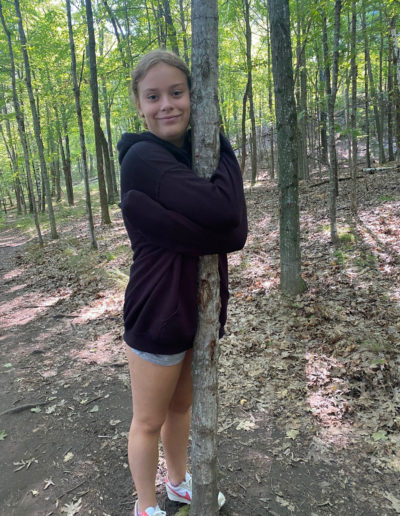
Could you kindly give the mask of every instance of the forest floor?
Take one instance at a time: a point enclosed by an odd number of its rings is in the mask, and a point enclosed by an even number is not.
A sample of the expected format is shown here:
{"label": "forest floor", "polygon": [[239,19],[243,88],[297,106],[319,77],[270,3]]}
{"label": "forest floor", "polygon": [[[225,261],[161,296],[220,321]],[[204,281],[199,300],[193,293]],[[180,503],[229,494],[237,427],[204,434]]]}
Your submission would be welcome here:
{"label": "forest floor", "polygon": [[[219,454],[220,488],[228,499],[220,515],[336,515],[391,515],[400,513],[400,175],[395,169],[359,179],[359,218],[350,218],[349,180],[341,182],[338,203],[338,228],[341,244],[335,249],[330,243],[328,214],[328,185],[300,185],[303,275],[309,290],[292,300],[279,291],[278,195],[276,185],[263,175],[254,188],[247,188],[250,233],[245,249],[230,256],[231,298],[226,336],[221,340]],[[14,215],[0,227],[0,456],[0,514],[5,516],[66,515],[124,516],[132,513],[134,498],[127,461],[127,436],[131,415],[129,378],[122,336],[123,289],[131,258],[119,210],[114,208],[112,227],[97,226],[99,252],[89,251],[85,217],[65,209],[59,224],[60,240],[47,242],[43,250],[19,226]],[[160,503],[169,516],[177,513],[179,506],[167,502],[163,487],[165,464],[161,455],[157,480]]]}

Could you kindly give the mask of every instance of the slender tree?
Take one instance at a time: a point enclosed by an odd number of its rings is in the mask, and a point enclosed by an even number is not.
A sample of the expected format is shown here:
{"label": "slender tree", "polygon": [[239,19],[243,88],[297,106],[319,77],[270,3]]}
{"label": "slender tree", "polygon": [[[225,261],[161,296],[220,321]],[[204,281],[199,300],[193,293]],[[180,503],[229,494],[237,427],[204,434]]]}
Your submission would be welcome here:
{"label": "slender tree", "polygon": [[330,227],[331,241],[335,244],[337,243],[336,208],[336,198],[338,194],[338,172],[335,137],[335,108],[338,84],[339,52],[340,28],[340,20],[342,5],[342,0],[335,0],[334,28],[334,37],[332,53],[332,73],[328,96],[328,118],[329,140],[329,150],[330,192],[329,199]]}
{"label": "slender tree", "polygon": [[20,8],[19,0],[14,0],[15,9],[18,20],[18,24],[21,47],[25,66],[25,80],[30,104],[36,143],[39,155],[42,178],[47,204],[51,236],[52,239],[57,239],[58,236],[52,201],[47,166],[44,153],[44,148],[41,134],[40,121],[39,115],[33,92],[30,65],[27,49],[27,41],[23,25],[22,16]]}
{"label": "slender tree", "polygon": [[94,226],[91,203],[91,199],[89,183],[89,176],[87,162],[87,156],[83,123],[80,99],[80,86],[78,82],[74,38],[72,24],[70,0],[66,0],[66,5],[68,25],[71,60],[71,71],[73,82],[73,87],[77,117],[79,129],[81,153],[81,157],[83,168],[83,176],[85,187],[86,210],[87,214],[91,244],[91,248],[97,249],[97,243],[95,235]]}
{"label": "slender tree", "polygon": [[290,35],[290,25],[289,4],[288,0],[268,0],[268,7],[270,19],[271,33],[272,68],[274,80],[275,104],[278,145],[278,167],[280,202],[280,265],[281,271],[280,286],[283,291],[291,295],[303,292],[306,286],[301,274],[300,232],[298,198],[298,158],[297,135],[297,117],[294,93],[294,87],[292,61],[292,51]]}
{"label": "slender tree", "polygon": [[377,134],[378,139],[379,157],[379,162],[384,164],[385,158],[382,128],[376,89],[374,77],[372,69],[368,36],[367,31],[365,8],[365,0],[362,3],[362,29],[364,37],[365,45],[365,57],[371,95],[371,99],[373,107],[375,119],[375,123]]}
{"label": "slender tree", "polygon": [[[193,372],[193,385],[194,391],[192,419],[193,428],[192,445],[193,480],[193,497],[190,514],[194,516],[214,516],[218,514],[217,463],[217,448],[216,444],[218,415],[217,407],[218,399],[218,386],[217,367],[219,351],[218,333],[220,301],[219,286],[218,257],[209,255],[201,258],[199,268],[199,309],[198,328],[194,343]],[[218,17],[217,0],[192,0],[192,70],[193,86],[192,90],[193,150],[194,167],[197,174],[203,177],[209,177],[217,165],[219,154],[218,72]]]}
{"label": "slender tree", "polygon": [[[92,5],[91,0],[85,0],[87,25],[88,29],[88,49],[90,68],[90,85],[92,97],[92,112],[94,131],[96,154],[96,159],[98,183],[100,196],[101,216],[103,224],[111,224],[107,201],[107,194],[105,180],[103,154],[102,135],[102,131],[100,121],[100,115],[98,95],[97,69],[95,35],[94,30]],[[108,193],[110,195],[110,190]]]}
{"label": "slender tree", "polygon": [[357,52],[356,43],[357,19],[356,0],[352,0],[351,42],[351,55],[350,66],[352,95],[351,100],[351,135],[352,157],[351,169],[352,181],[351,210],[353,214],[357,214],[357,156],[358,158],[356,126],[357,118],[357,67],[356,56]]}
{"label": "slender tree", "polygon": [[246,51],[247,82],[246,90],[249,102],[249,111],[251,127],[251,136],[250,140],[251,156],[251,184],[254,185],[256,181],[257,173],[257,144],[256,129],[254,103],[253,89],[252,58],[251,54],[252,38],[252,34],[250,24],[250,0],[243,0],[244,6],[245,21]]}

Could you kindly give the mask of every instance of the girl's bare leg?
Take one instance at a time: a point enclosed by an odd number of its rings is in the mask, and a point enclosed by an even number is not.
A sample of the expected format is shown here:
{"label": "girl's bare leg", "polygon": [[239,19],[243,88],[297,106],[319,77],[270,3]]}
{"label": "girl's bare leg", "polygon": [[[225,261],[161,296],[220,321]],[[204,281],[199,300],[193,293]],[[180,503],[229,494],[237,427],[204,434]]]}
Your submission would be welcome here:
{"label": "girl's bare leg", "polygon": [[161,435],[165,457],[167,462],[168,476],[169,480],[172,484],[176,485],[184,480],[187,467],[187,452],[190,426],[192,395],[192,377],[191,372],[192,350],[189,350],[186,354],[183,362],[181,372],[173,395],[170,403],[166,419],[161,430]]}
{"label": "girl's bare leg", "polygon": [[138,495],[139,512],[144,511],[147,507],[156,505],[155,486],[155,480],[158,462],[158,440],[161,428],[167,417],[168,409],[176,389],[182,368],[182,362],[174,366],[161,366],[153,364],[141,358],[128,347],[127,354],[131,379],[133,406],[133,417],[130,429],[128,443],[128,456],[130,469]]}

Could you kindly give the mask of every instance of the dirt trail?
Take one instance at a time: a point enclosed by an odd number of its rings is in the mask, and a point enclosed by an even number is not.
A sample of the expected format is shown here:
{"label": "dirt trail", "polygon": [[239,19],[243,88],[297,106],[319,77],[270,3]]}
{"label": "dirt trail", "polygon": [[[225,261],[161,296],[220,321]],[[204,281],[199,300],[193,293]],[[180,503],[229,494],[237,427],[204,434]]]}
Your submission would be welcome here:
{"label": "dirt trail", "polygon": [[[60,250],[61,243],[50,244],[46,251],[36,252],[34,265],[23,259],[27,244],[24,239],[8,231],[0,233],[0,412],[9,411],[0,417],[0,515],[20,516],[68,514],[125,516],[131,515],[134,499],[127,461],[126,440],[131,414],[130,391],[121,333],[121,295],[114,293],[88,273],[78,280],[70,277],[68,271],[57,271],[49,258]],[[308,357],[316,343],[301,342],[301,337],[291,338],[291,332],[297,330],[292,321],[286,321],[288,309],[277,293],[266,296],[257,288],[262,278],[271,282],[275,243],[259,244],[263,233],[276,240],[276,221],[258,214],[251,222],[252,232],[246,251],[232,258],[230,322],[227,335],[221,342],[221,359],[219,451],[220,487],[228,499],[221,515],[281,516],[368,515],[389,516],[400,513],[399,473],[382,459],[383,450],[366,444],[365,436],[348,416],[329,413],[331,424],[316,417],[310,407],[310,396],[316,394],[309,385],[313,374]],[[160,502],[170,516],[176,513],[178,506],[166,501],[162,483],[164,464],[161,456],[158,480]],[[265,202],[266,188],[249,194],[249,208],[252,213]],[[329,366],[324,385],[337,395],[336,387],[330,383]],[[271,258],[268,265],[256,265],[263,256],[262,248]],[[276,213],[275,206],[267,206],[267,213]],[[322,267],[320,256],[315,261]]]}

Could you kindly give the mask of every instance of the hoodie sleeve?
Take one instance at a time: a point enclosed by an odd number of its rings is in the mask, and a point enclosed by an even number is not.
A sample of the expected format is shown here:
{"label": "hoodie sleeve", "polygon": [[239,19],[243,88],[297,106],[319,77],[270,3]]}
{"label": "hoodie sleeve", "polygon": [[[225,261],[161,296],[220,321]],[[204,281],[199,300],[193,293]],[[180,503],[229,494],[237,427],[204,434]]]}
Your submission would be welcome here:
{"label": "hoodie sleeve", "polygon": [[209,181],[195,175],[191,168],[177,160],[168,150],[155,142],[147,141],[142,141],[133,145],[126,154],[122,161],[121,168],[121,187],[122,197],[131,189],[140,191],[161,204],[165,209],[173,211],[187,218],[191,221],[205,228],[220,232],[230,231],[240,225],[243,214],[243,208],[245,204],[241,171],[229,142],[221,136],[221,150],[219,164]]}
{"label": "hoodie sleeve", "polygon": [[243,248],[247,235],[247,219],[245,211],[245,205],[243,205],[244,212],[241,217],[241,223],[230,231],[224,232],[216,232],[202,227],[179,213],[167,209],[147,195],[136,190],[129,190],[125,196],[121,204],[122,211],[124,219],[130,221],[136,228],[142,232],[151,243],[174,252],[196,256],[211,254],[218,254],[232,252]]}

